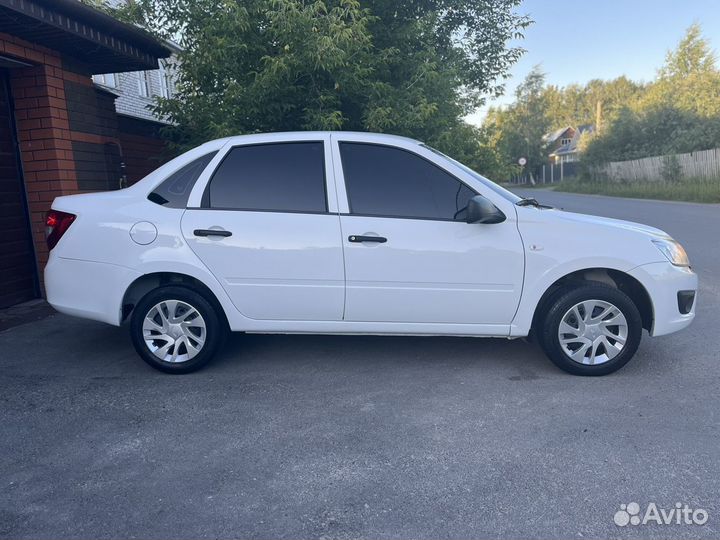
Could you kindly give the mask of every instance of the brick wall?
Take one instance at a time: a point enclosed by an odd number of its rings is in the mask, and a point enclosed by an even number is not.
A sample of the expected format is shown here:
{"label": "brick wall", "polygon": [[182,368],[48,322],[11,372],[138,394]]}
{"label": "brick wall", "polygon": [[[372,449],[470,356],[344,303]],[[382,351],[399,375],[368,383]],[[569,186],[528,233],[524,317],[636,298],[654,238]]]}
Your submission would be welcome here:
{"label": "brick wall", "polygon": [[[87,174],[87,152],[84,156],[76,155],[78,148],[88,149],[86,145],[99,145],[104,149],[112,145],[119,149],[116,120],[107,115],[112,108],[112,98],[94,87],[89,71],[82,65],[52,50],[0,32],[0,54],[36,65],[31,67],[11,69],[9,73],[20,152],[33,238],[40,277],[48,256],[45,240],[45,215],[55,197],[96,189],[107,189],[111,186],[107,182],[96,185],[78,182],[78,174]],[[113,164],[104,151],[95,160],[107,168]],[[114,159],[117,167],[120,159]]]}
{"label": "brick wall", "polygon": [[[33,65],[8,70],[24,181],[39,277],[42,284],[42,272],[48,257],[45,239],[45,215],[55,197],[89,191],[107,190],[120,188],[121,160],[127,163],[126,174],[131,184],[156,168],[168,157],[164,145],[158,138],[159,123],[117,116],[115,104],[116,95],[94,86],[88,67],[74,59],[42,46],[0,32],[0,54]],[[126,83],[136,74],[121,74]],[[145,106],[138,102],[132,106]]]}
{"label": "brick wall", "polygon": [[70,130],[73,131],[112,137],[116,137],[118,123],[114,103],[115,96],[92,85],[78,83],[72,80],[66,80],[64,86],[67,99],[67,106],[69,118]]}
{"label": "brick wall", "polygon": [[162,124],[147,121],[125,116],[118,116],[118,124],[119,136],[127,175],[128,185],[133,184],[157,168],[173,156],[169,152],[159,133]]}
{"label": "brick wall", "polygon": [[64,72],[59,54],[48,49],[5,34],[0,34],[0,50],[8,56],[40,64],[36,66],[10,70],[10,79],[16,123],[33,237],[39,268],[43,267],[47,259],[44,235],[44,216],[54,198],[60,195],[76,192],[77,188],[72,152],[64,85],[65,77],[79,77],[75,74],[68,74]]}

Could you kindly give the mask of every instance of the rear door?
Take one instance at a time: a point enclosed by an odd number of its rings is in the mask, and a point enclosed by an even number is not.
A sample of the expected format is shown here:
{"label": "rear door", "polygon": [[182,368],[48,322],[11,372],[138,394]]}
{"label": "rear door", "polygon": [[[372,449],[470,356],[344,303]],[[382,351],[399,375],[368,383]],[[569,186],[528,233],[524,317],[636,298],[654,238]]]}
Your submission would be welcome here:
{"label": "rear door", "polygon": [[280,141],[276,139],[226,148],[224,156],[208,181],[199,206],[187,208],[182,220],[183,234],[193,250],[219,280],[238,310],[248,318],[263,320],[301,320],[334,321],[342,319],[344,302],[344,271],[339,220],[335,207],[330,208],[328,198],[329,137],[321,136],[308,140]]}
{"label": "rear door", "polygon": [[433,161],[430,150],[424,152],[418,144],[406,148],[360,140],[343,140],[343,135],[336,135],[336,174],[340,199],[347,198],[347,208],[340,211],[346,268],[346,296],[345,319],[349,321],[408,323],[442,323],[486,325],[482,332],[495,335],[506,333],[519,303],[524,271],[524,255],[513,206],[505,205],[506,222],[490,225],[465,223],[465,209],[469,199],[481,191],[480,187],[462,181]]}

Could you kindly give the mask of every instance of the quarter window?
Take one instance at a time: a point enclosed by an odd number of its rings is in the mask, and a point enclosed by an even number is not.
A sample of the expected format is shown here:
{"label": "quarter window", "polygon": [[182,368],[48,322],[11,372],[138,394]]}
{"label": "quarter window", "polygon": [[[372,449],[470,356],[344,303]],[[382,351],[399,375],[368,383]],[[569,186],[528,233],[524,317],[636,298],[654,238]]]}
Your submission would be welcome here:
{"label": "quarter window", "polygon": [[469,199],[478,194],[444,170],[412,152],[397,148],[365,143],[340,143],[340,152],[351,213],[375,216],[445,220],[464,220]]}
{"label": "quarter window", "polygon": [[203,206],[218,208],[242,210],[321,213],[327,211],[324,165],[324,150],[322,142],[293,142],[242,146],[231,149],[215,172],[207,189]]}
{"label": "quarter window", "polygon": [[160,184],[156,188],[153,192],[148,195],[148,199],[157,204],[173,208],[186,208],[188,199],[191,191],[198,178],[217,152],[215,151],[200,157],[179,169]]}

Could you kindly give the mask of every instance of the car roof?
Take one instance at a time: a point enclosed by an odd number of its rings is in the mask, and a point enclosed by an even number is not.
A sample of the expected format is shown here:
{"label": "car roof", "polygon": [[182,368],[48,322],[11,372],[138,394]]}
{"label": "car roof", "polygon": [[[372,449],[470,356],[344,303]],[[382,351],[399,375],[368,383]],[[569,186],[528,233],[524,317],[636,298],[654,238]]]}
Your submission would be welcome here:
{"label": "car roof", "polygon": [[315,137],[324,138],[329,135],[335,136],[341,139],[344,138],[361,141],[375,141],[379,142],[383,141],[388,142],[394,141],[407,143],[422,144],[421,141],[402,136],[390,134],[367,132],[343,131],[292,131],[290,132],[276,132],[239,135],[217,139],[213,142],[225,141],[239,142],[248,141],[254,139],[266,141],[273,140],[281,141],[286,140],[306,140]]}

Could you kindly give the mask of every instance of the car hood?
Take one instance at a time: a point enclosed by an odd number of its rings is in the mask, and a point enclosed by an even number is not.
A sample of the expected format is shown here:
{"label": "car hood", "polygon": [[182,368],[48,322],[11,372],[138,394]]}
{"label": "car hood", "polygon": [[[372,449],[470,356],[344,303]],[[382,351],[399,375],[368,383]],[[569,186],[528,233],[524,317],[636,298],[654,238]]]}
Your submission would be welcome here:
{"label": "car hood", "polygon": [[547,217],[559,221],[565,221],[571,224],[577,223],[610,227],[644,234],[648,236],[659,238],[670,238],[667,233],[659,229],[650,226],[628,221],[570,212],[556,209],[543,210],[547,213]]}

